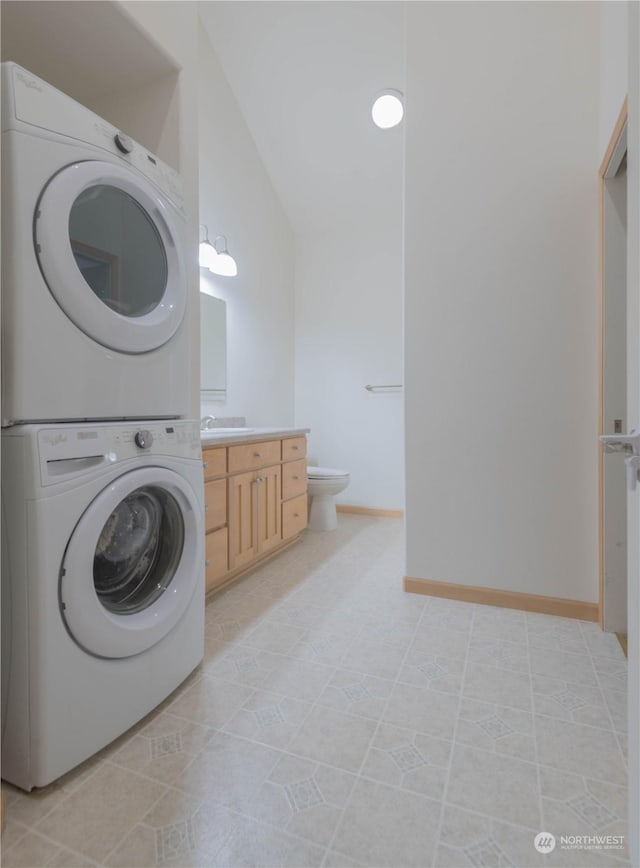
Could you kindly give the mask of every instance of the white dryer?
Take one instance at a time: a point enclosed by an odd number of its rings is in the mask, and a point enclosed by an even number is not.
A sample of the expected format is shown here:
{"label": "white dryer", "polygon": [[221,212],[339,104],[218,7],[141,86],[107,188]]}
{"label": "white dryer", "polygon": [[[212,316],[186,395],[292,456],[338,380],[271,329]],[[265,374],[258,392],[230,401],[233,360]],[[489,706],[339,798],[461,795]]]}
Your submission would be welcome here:
{"label": "white dryer", "polygon": [[176,418],[188,415],[188,298],[185,253],[185,226],[181,179],[175,171],[98,116],[14,63],[3,63],[2,78],[2,426],[42,420]]}
{"label": "white dryer", "polygon": [[2,777],[25,790],[49,784],[115,739],[165,699],[202,660],[204,649],[204,613],[203,494],[199,423],[183,420],[174,422],[34,425],[14,426],[2,431]]}

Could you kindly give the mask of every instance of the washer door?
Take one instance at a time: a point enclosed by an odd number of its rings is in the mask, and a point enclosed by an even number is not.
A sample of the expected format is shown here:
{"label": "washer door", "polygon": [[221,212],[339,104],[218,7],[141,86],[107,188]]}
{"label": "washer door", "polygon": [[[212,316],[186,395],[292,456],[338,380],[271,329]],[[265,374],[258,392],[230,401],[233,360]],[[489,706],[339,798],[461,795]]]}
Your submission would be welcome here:
{"label": "washer door", "polygon": [[45,281],[61,309],[86,335],[108,348],[128,353],[148,352],[164,344],[175,334],[183,318],[186,304],[186,282],[182,257],[180,218],[171,204],[143,177],[124,167],[101,161],[86,161],[69,165],[53,177],[41,195],[36,211],[34,230],[36,252]]}
{"label": "washer door", "polygon": [[196,589],[203,590],[202,541],[202,519],[197,498],[190,486],[179,474],[164,468],[150,467],[132,471],[116,479],[93,500],[76,525],[69,541],[61,570],[60,597],[62,614],[71,635],[82,648],[96,656],[114,658],[133,656],[151,647],[169,633],[183,615]]}

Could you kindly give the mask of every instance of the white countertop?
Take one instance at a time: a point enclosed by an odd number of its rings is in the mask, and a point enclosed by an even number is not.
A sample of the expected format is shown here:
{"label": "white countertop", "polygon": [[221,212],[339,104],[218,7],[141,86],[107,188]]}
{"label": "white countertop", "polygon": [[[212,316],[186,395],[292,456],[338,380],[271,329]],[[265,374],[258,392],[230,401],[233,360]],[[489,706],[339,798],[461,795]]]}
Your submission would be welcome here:
{"label": "white countertop", "polygon": [[201,446],[226,445],[237,443],[261,441],[272,439],[283,438],[306,435],[310,430],[309,428],[290,427],[274,428],[252,428],[248,427],[246,431],[231,430],[222,428],[212,428],[201,432]]}

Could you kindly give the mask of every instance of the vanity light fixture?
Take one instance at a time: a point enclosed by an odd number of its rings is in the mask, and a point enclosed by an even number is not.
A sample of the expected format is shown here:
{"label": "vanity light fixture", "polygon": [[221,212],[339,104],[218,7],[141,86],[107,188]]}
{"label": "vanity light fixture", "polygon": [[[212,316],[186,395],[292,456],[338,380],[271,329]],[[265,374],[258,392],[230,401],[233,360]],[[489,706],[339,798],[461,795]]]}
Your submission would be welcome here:
{"label": "vanity light fixture", "polygon": [[372,107],[371,113],[373,121],[380,129],[388,129],[398,125],[402,120],[404,112],[403,99],[403,93],[394,89],[386,89],[378,93]]}
{"label": "vanity light fixture", "polygon": [[207,225],[201,224],[200,228],[204,230],[204,238],[199,245],[199,262],[200,266],[206,268],[213,273],[222,276],[227,276],[231,277],[236,276],[238,272],[236,263],[234,258],[228,253],[226,237],[221,235],[215,238],[213,244],[209,239]]}

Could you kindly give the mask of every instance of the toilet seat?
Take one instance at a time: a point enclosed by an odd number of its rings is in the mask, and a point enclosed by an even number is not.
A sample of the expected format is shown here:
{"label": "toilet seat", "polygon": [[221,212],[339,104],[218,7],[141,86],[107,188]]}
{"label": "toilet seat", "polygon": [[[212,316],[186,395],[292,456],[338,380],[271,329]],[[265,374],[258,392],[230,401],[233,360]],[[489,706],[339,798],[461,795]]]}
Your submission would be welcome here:
{"label": "toilet seat", "polygon": [[349,476],[348,472],[338,469],[313,466],[307,466],[307,477],[310,479],[332,479],[345,478]]}

